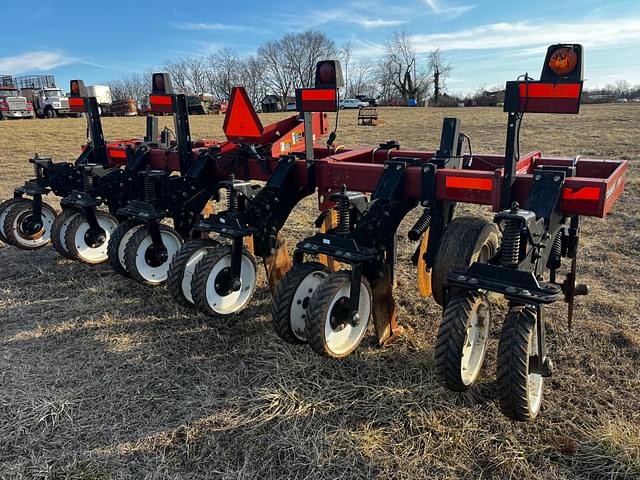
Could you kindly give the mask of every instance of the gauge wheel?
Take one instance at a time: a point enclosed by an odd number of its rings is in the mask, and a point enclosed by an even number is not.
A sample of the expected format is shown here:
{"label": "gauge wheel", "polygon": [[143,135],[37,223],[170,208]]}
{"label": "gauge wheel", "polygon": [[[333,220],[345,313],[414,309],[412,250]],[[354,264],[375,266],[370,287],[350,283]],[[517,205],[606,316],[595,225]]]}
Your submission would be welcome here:
{"label": "gauge wheel", "polygon": [[168,289],[173,299],[179,304],[183,306],[193,306],[194,302],[191,290],[193,275],[197,266],[208,251],[220,245],[217,241],[210,239],[194,239],[185,243],[175,256],[169,267],[167,282]]}
{"label": "gauge wheel", "polygon": [[32,219],[32,210],[33,202],[30,200],[22,199],[21,201],[9,206],[6,210],[6,215],[4,221],[3,231],[8,243],[24,250],[33,250],[41,248],[49,244],[51,240],[52,225],[57,215],[55,210],[51,206],[44,202],[42,204],[42,209],[41,222],[36,224]]}
{"label": "gauge wheel", "polygon": [[448,225],[441,239],[440,246],[437,252],[431,276],[433,298],[440,305],[444,307],[446,303],[445,290],[447,276],[453,270],[470,266],[474,262],[486,263],[497,253],[499,242],[499,231],[495,224],[484,219],[475,217],[459,217],[452,220]]}
{"label": "gauge wheel", "polygon": [[78,208],[72,207],[63,210],[56,218],[53,223],[51,236],[52,244],[57,252],[64,257],[69,259],[73,258],[68,250],[66,246],[66,233],[71,222],[79,215],[81,215],[81,212]]}
{"label": "gauge wheel", "polygon": [[257,269],[255,259],[249,251],[243,248],[240,272],[239,284],[232,286],[231,267],[232,248],[228,245],[220,245],[211,249],[199,262],[193,275],[191,289],[195,304],[201,312],[212,317],[228,317],[243,310],[251,299],[255,291],[257,282]]}
{"label": "gauge wheel", "polygon": [[491,319],[491,310],[490,305],[485,294],[472,291],[460,292],[450,299],[444,311],[436,342],[435,353],[435,371],[449,389],[456,391],[464,391],[470,388],[479,377],[486,355]]}
{"label": "gauge wheel", "polygon": [[312,295],[329,273],[326,266],[317,262],[306,262],[294,266],[282,279],[278,285],[273,299],[271,313],[274,330],[284,341],[294,344],[302,344],[307,343],[306,330],[306,319],[307,311]]}
{"label": "gauge wheel", "polygon": [[110,237],[107,249],[109,263],[116,272],[126,277],[129,276],[124,263],[125,255],[125,249],[128,242],[132,235],[139,229],[143,227],[143,224],[133,219],[129,219],[119,224]]}
{"label": "gauge wheel", "polygon": [[100,228],[93,232],[85,215],[77,215],[69,225],[65,235],[65,241],[66,247],[72,259],[87,264],[100,264],[108,261],[107,249],[110,236],[117,227],[118,223],[117,219],[107,212],[98,210],[95,213],[98,224]]}
{"label": "gauge wheel", "polygon": [[538,357],[537,332],[537,316],[534,310],[529,307],[515,306],[510,309],[504,321],[499,342],[497,360],[497,385],[499,405],[503,414],[509,418],[519,421],[528,421],[536,418],[540,411],[543,394],[544,379],[540,373],[530,372],[531,357]]}
{"label": "gauge wheel", "polygon": [[10,209],[14,206],[22,202],[28,203],[32,201],[22,198],[12,198],[2,202],[0,205],[0,241],[9,244],[9,242],[4,232],[4,226],[5,220]]}
{"label": "gauge wheel", "polygon": [[166,225],[159,225],[162,246],[158,248],[154,245],[148,227],[140,228],[132,235],[126,244],[125,249],[124,262],[126,270],[131,277],[140,283],[152,286],[160,285],[166,282],[170,263],[183,244],[182,238],[176,230]]}
{"label": "gauge wheel", "polygon": [[367,330],[372,314],[372,293],[368,282],[363,276],[360,290],[358,316],[354,319],[349,319],[349,302],[351,283],[351,273],[344,271],[340,271],[329,274],[316,289],[311,298],[307,311],[305,326],[307,342],[317,354],[334,358],[343,358],[352,353],[360,344]]}

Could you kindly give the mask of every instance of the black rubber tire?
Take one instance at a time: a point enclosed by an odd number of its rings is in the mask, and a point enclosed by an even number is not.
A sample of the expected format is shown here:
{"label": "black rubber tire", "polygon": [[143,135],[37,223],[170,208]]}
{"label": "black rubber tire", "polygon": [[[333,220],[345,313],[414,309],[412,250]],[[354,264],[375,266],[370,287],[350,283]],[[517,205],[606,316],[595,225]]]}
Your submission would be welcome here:
{"label": "black rubber tire", "polygon": [[[104,257],[97,260],[90,259],[86,257],[82,256],[75,241],[75,237],[77,229],[87,222],[87,221],[84,215],[76,216],[67,229],[65,237],[65,244],[71,259],[82,263],[92,265],[101,264],[108,261],[107,251],[104,252]],[[117,228],[118,220],[112,215],[106,211],[98,210],[95,216],[105,218],[115,224],[114,230],[112,232]],[[107,250],[108,248],[109,237],[111,236],[111,232],[105,232],[106,236]]]}
{"label": "black rubber tire", "polygon": [[[26,245],[17,239],[16,232],[13,227],[18,217],[27,210],[31,210],[33,202],[31,200],[21,199],[21,201],[9,207],[9,210],[7,211],[3,227],[3,232],[6,238],[8,244],[12,245],[24,250],[36,250],[45,247],[51,243],[50,230],[48,241],[42,243],[34,246]],[[57,216],[57,212],[50,205],[45,202],[42,202],[42,211],[47,210],[53,217],[54,222]]]}
{"label": "black rubber tire", "polygon": [[278,336],[285,341],[292,344],[303,344],[307,343],[294,333],[291,324],[291,310],[295,294],[298,288],[305,278],[312,273],[317,271],[328,272],[328,268],[324,265],[318,262],[306,262],[295,266],[283,277],[279,283],[272,301],[271,314],[273,327]]}
{"label": "black rubber tire", "polygon": [[496,225],[484,219],[473,217],[459,217],[452,220],[448,225],[442,237],[431,275],[433,299],[441,306],[445,306],[445,285],[448,274],[455,269],[469,266],[475,261],[485,245],[490,249],[489,259],[497,252],[499,244],[499,231]]}
{"label": "black rubber tire", "polygon": [[[458,293],[455,297],[451,298],[444,310],[437,337],[434,355],[434,368],[435,372],[449,389],[460,392],[466,391],[472,386],[475,379],[470,383],[465,383],[461,374],[461,366],[466,334],[474,308],[479,308],[481,304],[486,309],[489,326],[491,319],[491,312],[490,305],[485,294],[472,291]],[[482,366],[486,355],[488,335],[487,335],[482,356],[479,361]]]}
{"label": "black rubber tire", "polygon": [[185,295],[182,287],[182,283],[184,279],[184,275],[187,264],[195,254],[201,250],[209,250],[221,244],[215,240],[211,239],[194,239],[185,243],[170,264],[167,281],[167,287],[171,296],[175,302],[182,306],[191,307],[194,305]]}
{"label": "black rubber tire", "polygon": [[[329,308],[333,299],[344,286],[350,284],[351,278],[350,272],[346,271],[338,271],[330,274],[318,287],[313,294],[307,311],[306,326],[306,331],[307,341],[310,347],[317,353],[322,356],[333,358],[342,358],[346,357],[356,350],[359,345],[366,334],[373,310],[371,305],[369,318],[366,318],[367,326],[358,342],[349,350],[338,354],[330,350],[326,342],[325,333],[325,324]],[[369,293],[369,298],[373,299],[372,292],[369,283],[363,275],[361,289],[367,289]]]}
{"label": "black rubber tire", "polygon": [[[125,268],[131,278],[142,284],[150,286],[158,286],[165,283],[166,279],[155,282],[148,281],[138,270],[136,262],[138,250],[140,245],[149,234],[148,227],[143,227],[135,232],[128,242],[125,249]],[[176,230],[166,225],[159,225],[161,236],[163,232],[173,235],[180,240],[182,244],[182,238]],[[167,264],[167,270],[173,258],[169,257],[166,262]]]}
{"label": "black rubber tire", "polygon": [[[23,198],[12,198],[2,202],[0,205],[0,218],[3,213],[8,214],[7,210],[11,208],[21,202],[29,202],[31,201]],[[6,244],[10,244],[7,238],[4,233],[4,221],[0,223],[0,240]]]}
{"label": "black rubber tire", "polygon": [[500,337],[497,358],[497,388],[499,407],[503,414],[509,418],[518,421],[528,421],[533,419],[538,415],[540,408],[536,411],[531,411],[528,393],[529,343],[533,337],[533,331],[536,327],[536,313],[530,308],[517,306],[511,308],[505,318]]}
{"label": "black rubber tire", "polygon": [[[218,312],[212,309],[207,298],[207,291],[206,289],[210,273],[217,263],[221,261],[226,256],[231,254],[231,246],[222,244],[208,252],[198,264],[192,278],[192,284],[191,291],[195,304],[199,311],[212,318],[227,318],[242,311],[246,305],[250,302],[256,288],[255,284],[249,298],[244,303],[243,307],[236,311],[228,314]],[[245,256],[251,261],[256,272],[256,276],[255,283],[257,283],[257,268],[255,259],[251,253],[245,248],[243,248],[243,256]]]}
{"label": "black rubber tire", "polygon": [[119,224],[110,237],[107,250],[110,266],[118,273],[126,277],[130,277],[125,266],[121,262],[118,253],[119,248],[123,239],[128,231],[137,226],[142,225],[137,220],[129,219]]}
{"label": "black rubber tire", "polygon": [[[81,214],[81,212],[78,208],[72,207],[63,210],[56,218],[52,226],[52,232],[51,234],[52,244],[56,251],[62,256],[69,259],[73,259],[66,246],[66,241],[63,235],[62,237],[60,231],[64,224],[72,221],[75,216]],[[67,225],[67,231],[69,226]]]}

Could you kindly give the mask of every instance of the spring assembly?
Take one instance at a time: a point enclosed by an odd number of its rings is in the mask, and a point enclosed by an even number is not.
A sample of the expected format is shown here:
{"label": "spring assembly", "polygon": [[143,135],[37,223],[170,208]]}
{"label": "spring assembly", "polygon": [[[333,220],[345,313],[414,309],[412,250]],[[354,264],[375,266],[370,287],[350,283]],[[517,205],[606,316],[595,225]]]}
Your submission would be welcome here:
{"label": "spring assembly", "polygon": [[148,201],[153,201],[155,198],[155,192],[154,183],[152,179],[149,175],[144,175],[144,193],[145,201],[150,202]]}
{"label": "spring assembly", "polygon": [[408,237],[411,241],[415,241],[419,240],[422,235],[430,227],[432,218],[430,213],[428,209],[425,209],[423,213],[416,223],[411,229],[408,233]]}
{"label": "spring assembly", "polygon": [[549,257],[547,264],[547,267],[554,270],[561,266],[562,242],[562,231],[559,231],[556,236],[552,245]]}
{"label": "spring assembly", "polygon": [[521,236],[520,227],[520,222],[514,219],[510,219],[506,223],[503,234],[501,250],[501,264],[508,267],[516,267],[518,263],[519,257]]}
{"label": "spring assembly", "polygon": [[338,235],[346,235],[349,233],[350,217],[350,205],[348,197],[346,194],[346,187],[344,184],[341,189],[341,195],[337,202],[336,208],[337,214],[337,227],[336,231]]}
{"label": "spring assembly", "polygon": [[238,202],[237,193],[234,187],[234,182],[235,178],[233,174],[229,178],[229,183],[227,189],[227,207],[228,211],[233,213],[237,212],[238,208]]}
{"label": "spring assembly", "polygon": [[87,169],[83,169],[82,172],[82,180],[83,188],[84,192],[87,192],[91,190],[93,186],[92,180]]}

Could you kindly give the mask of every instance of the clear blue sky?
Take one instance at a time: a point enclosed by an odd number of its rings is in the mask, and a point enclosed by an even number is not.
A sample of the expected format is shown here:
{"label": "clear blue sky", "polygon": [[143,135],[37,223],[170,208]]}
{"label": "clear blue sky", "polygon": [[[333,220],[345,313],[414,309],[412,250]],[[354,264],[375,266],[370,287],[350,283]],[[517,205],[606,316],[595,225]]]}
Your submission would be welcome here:
{"label": "clear blue sky", "polygon": [[499,85],[523,72],[539,75],[545,45],[557,42],[579,42],[585,45],[585,75],[588,87],[600,86],[623,79],[640,85],[640,0],[547,0],[527,1],[431,0],[289,1],[235,0],[230,2],[197,0],[167,1],[114,0],[106,2],[36,2],[4,2],[0,10],[2,25],[0,32],[0,74],[54,73],[60,85],[65,86],[70,78],[84,78],[87,84],[96,84],[160,66],[167,61],[190,55],[206,54],[225,45],[240,54],[252,53],[265,40],[278,38],[285,33],[312,28],[324,31],[340,46],[350,40],[356,58],[375,60],[382,52],[385,39],[396,29],[404,29],[412,36],[422,59],[431,48],[440,47],[454,68],[447,89],[453,92],[470,92],[482,85]]}

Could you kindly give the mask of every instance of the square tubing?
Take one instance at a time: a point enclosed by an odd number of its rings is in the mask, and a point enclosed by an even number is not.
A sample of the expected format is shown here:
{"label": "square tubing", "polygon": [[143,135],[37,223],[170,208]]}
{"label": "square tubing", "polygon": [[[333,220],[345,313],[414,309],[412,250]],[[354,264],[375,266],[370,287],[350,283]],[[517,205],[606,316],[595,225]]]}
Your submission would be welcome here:
{"label": "square tubing", "polygon": [[241,266],[243,250],[244,241],[244,237],[240,236],[233,237],[232,250],[230,284],[231,290],[236,291],[240,290],[241,286],[240,276],[241,274]]}
{"label": "square tubing", "polygon": [[363,320],[357,317],[359,310],[359,305],[362,276],[362,263],[357,263],[352,266],[349,303],[349,316],[348,323],[354,325]]}

